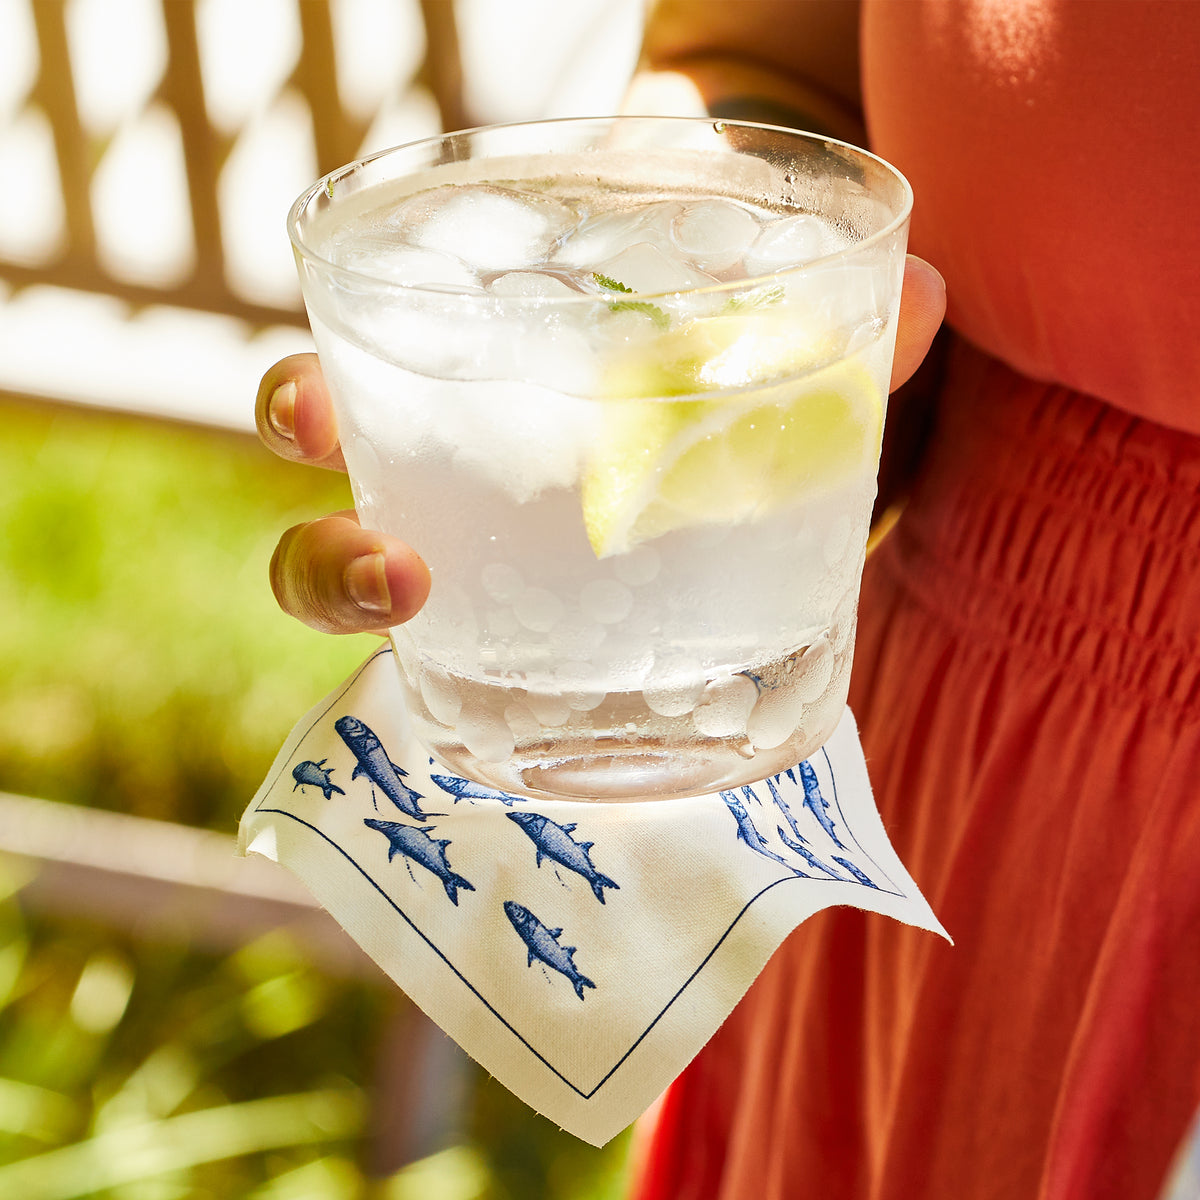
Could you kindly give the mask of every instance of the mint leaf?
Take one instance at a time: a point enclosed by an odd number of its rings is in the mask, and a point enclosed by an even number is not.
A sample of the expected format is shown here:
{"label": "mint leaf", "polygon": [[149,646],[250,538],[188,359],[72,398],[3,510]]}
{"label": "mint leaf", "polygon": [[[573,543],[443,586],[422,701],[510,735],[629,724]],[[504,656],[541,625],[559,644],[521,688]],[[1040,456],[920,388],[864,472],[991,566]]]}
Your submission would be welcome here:
{"label": "mint leaf", "polygon": [[754,309],[776,305],[784,299],[785,291],[783,285],[775,285],[763,291],[740,296],[734,296],[729,299],[723,310],[728,313],[748,309]]}
{"label": "mint leaf", "polygon": [[[669,327],[669,318],[661,308],[648,302],[638,301],[620,301],[609,304],[610,312],[633,311],[649,316],[657,327],[664,330]],[[597,284],[606,290],[624,294],[633,294],[633,289],[612,278],[594,271],[591,276]]]}
{"label": "mint leaf", "polygon": [[665,330],[669,327],[669,319],[666,313],[660,308],[648,302],[626,301],[620,301],[609,305],[610,311],[614,312],[627,311],[639,312],[650,317],[658,328]]}
{"label": "mint leaf", "polygon": [[633,294],[633,289],[610,277],[604,275],[598,272],[592,272],[592,279],[601,287],[607,290],[630,294]]}

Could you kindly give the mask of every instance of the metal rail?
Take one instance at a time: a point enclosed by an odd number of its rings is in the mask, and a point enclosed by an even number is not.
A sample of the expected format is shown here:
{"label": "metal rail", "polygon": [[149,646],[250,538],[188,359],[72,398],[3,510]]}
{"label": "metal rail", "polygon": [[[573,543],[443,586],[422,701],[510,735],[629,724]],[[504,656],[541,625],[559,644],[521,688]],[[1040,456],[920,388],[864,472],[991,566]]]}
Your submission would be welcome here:
{"label": "metal rail", "polygon": [[[209,952],[227,953],[270,932],[284,931],[314,966],[332,976],[392,987],[382,972],[286,870],[260,857],[236,858],[234,837],[171,823],[0,792],[0,859],[18,883],[21,905],[32,913],[56,919],[93,921],[136,938],[186,944]],[[384,1028],[375,1066],[368,1156],[371,1172],[382,1177],[442,1147],[456,1126],[471,1068],[468,1057],[419,1010],[394,990],[396,1004]]]}
{"label": "metal rail", "polygon": [[259,857],[236,858],[234,837],[177,824],[0,792],[0,851],[17,871],[23,903],[33,911],[62,918],[84,917],[137,936],[191,943],[214,952],[227,952],[271,930],[286,929],[318,967],[333,974],[384,982],[384,977],[371,961],[286,870]]}

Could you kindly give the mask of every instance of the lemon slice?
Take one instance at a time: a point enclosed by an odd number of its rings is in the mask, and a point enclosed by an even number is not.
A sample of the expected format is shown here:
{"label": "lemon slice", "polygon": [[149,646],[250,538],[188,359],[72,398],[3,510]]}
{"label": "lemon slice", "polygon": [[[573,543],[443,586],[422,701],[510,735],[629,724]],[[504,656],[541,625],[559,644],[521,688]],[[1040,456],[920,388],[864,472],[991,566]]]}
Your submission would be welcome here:
{"label": "lemon slice", "polygon": [[[586,534],[598,559],[619,553],[673,530],[703,524],[733,524],[752,520],[876,467],[882,434],[883,404],[880,389],[862,364],[846,359],[779,384],[765,384],[764,380],[794,374],[820,358],[814,346],[797,346],[796,321],[764,321],[762,313],[701,320],[656,341],[654,361],[620,366],[613,372],[611,394],[630,398],[605,400],[604,432],[585,469],[580,489]],[[711,400],[702,393],[713,388],[741,390]]]}

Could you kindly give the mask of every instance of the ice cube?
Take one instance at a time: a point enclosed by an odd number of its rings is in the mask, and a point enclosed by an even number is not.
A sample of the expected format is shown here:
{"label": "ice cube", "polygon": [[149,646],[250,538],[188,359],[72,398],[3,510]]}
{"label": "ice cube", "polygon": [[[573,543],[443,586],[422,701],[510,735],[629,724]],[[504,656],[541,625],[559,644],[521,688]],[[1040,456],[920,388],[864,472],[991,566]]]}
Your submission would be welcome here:
{"label": "ice cube", "polygon": [[526,703],[538,722],[542,725],[551,728],[562,726],[571,716],[571,710],[565,698],[556,692],[544,692],[530,691],[526,697]]}
{"label": "ice cube", "polygon": [[681,716],[691,712],[703,694],[707,681],[703,666],[698,659],[678,654],[668,655],[654,663],[654,672],[651,682],[643,688],[643,698],[651,711],[667,717]]}
{"label": "ice cube", "polygon": [[555,262],[589,271],[597,263],[613,257],[626,247],[643,241],[668,252],[671,248],[671,224],[682,208],[677,202],[662,202],[642,206],[635,209],[602,214],[585,221],[565,237],[555,253]]}
{"label": "ice cube", "polygon": [[[438,412],[439,423],[432,436],[451,450],[454,466],[476,481],[486,480],[519,503],[526,503],[547,489],[575,485],[583,458],[596,436],[596,406],[588,401],[552,392],[533,384],[503,381],[477,381],[457,389],[452,402]],[[562,615],[561,606],[553,615],[544,605],[545,597],[523,592],[512,602],[525,628],[547,633]]]}
{"label": "ice cube", "polygon": [[670,717],[682,716],[691,713],[704,689],[705,681],[701,678],[692,684],[666,685],[647,687],[643,690],[643,696],[648,709],[660,715]]}
{"label": "ice cube", "polygon": [[782,279],[788,303],[809,310],[820,326],[839,333],[846,341],[842,351],[847,354],[863,350],[880,335],[884,322],[880,299],[881,270],[869,264],[852,265],[840,260],[831,260]]}
{"label": "ice cube", "polygon": [[455,731],[468,751],[476,758],[484,762],[503,762],[512,755],[515,745],[514,736],[502,713],[481,702],[474,701],[464,705],[455,726]]}
{"label": "ice cube", "polygon": [[785,687],[763,691],[753,709],[747,724],[747,735],[755,749],[772,749],[781,745],[796,731],[804,715],[806,705],[799,695],[791,689]]}
{"label": "ice cube", "polygon": [[496,277],[486,289],[494,295],[505,297],[553,299],[581,294],[562,279],[552,275],[531,271],[511,271]]}
{"label": "ice cube", "polygon": [[463,261],[449,254],[397,244],[384,238],[359,237],[331,247],[331,257],[338,266],[405,286],[431,286],[441,289],[479,291],[481,286],[479,278]]}
{"label": "ice cube", "polygon": [[561,237],[577,222],[575,211],[555,200],[490,186],[459,186],[438,188],[410,199],[396,216],[412,245],[456,256],[481,271],[523,268],[546,260]]}
{"label": "ice cube", "polygon": [[554,673],[555,683],[572,712],[580,713],[592,711],[602,703],[607,693],[605,686],[597,679],[595,667],[590,663],[575,661],[567,661],[557,668]]}
{"label": "ice cube", "polygon": [[597,265],[596,272],[622,284],[636,293],[659,294],[689,290],[711,286],[718,282],[714,277],[696,269],[676,257],[670,257],[654,245],[643,242],[631,246]]}
{"label": "ice cube", "polygon": [[764,228],[746,254],[744,263],[746,274],[751,277],[780,271],[812,260],[834,249],[828,227],[819,218],[806,214],[779,219]]}
{"label": "ice cube", "polygon": [[453,728],[460,715],[463,699],[450,674],[439,666],[430,662],[423,662],[420,667],[419,684],[421,695],[431,715],[438,721],[449,728]]}
{"label": "ice cube", "polygon": [[540,737],[542,733],[541,725],[529,705],[519,700],[514,700],[504,708],[504,720],[517,741],[534,740]]}
{"label": "ice cube", "polygon": [[823,634],[811,644],[800,658],[796,674],[795,693],[804,703],[810,703],[818,698],[830,682],[835,664],[835,655],[827,634]]}
{"label": "ice cube", "polygon": [[756,685],[744,675],[733,675],[711,681],[705,688],[700,700],[692,714],[693,726],[704,736],[717,738],[745,736],[747,723],[758,696]]}
{"label": "ice cube", "polygon": [[730,201],[715,199],[687,205],[672,221],[671,232],[675,247],[698,267],[709,270],[725,270],[735,265],[759,235],[760,225],[747,210]]}

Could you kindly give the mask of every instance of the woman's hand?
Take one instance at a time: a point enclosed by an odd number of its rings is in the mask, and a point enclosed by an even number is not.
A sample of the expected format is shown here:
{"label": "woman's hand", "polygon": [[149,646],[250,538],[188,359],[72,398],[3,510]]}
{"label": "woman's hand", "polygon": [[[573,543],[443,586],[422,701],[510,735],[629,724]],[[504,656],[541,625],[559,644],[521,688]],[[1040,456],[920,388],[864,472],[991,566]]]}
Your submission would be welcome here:
{"label": "woman's hand", "polygon": [[[334,514],[287,530],[281,539],[270,564],[271,585],[282,609],[313,628],[330,633],[383,632],[411,618],[423,605],[430,588],[429,570],[414,549],[395,537],[360,528],[353,511]],[[336,470],[345,470],[330,398],[315,354],[294,355],[274,365],[264,376],[257,395],[256,418],[260,437],[267,447],[284,458]],[[945,288],[939,274],[925,262],[910,255],[906,267],[891,384],[893,391],[911,376],[927,352],[945,312]]]}
{"label": "woman's hand", "polygon": [[889,390],[894,392],[913,375],[927,354],[944,317],[946,309],[946,287],[941,275],[928,263],[910,254],[906,261],[892,373]]}
{"label": "woman's hand", "polygon": [[[430,590],[429,570],[416,552],[396,537],[361,528],[353,511],[345,511],[293,527],[283,534],[270,563],[270,580],[280,608],[316,630],[333,633],[384,632],[391,626],[407,621],[420,609]],[[271,367],[260,384],[255,408],[259,436],[268,448],[287,459],[345,472],[332,405],[315,353],[290,356]]]}

